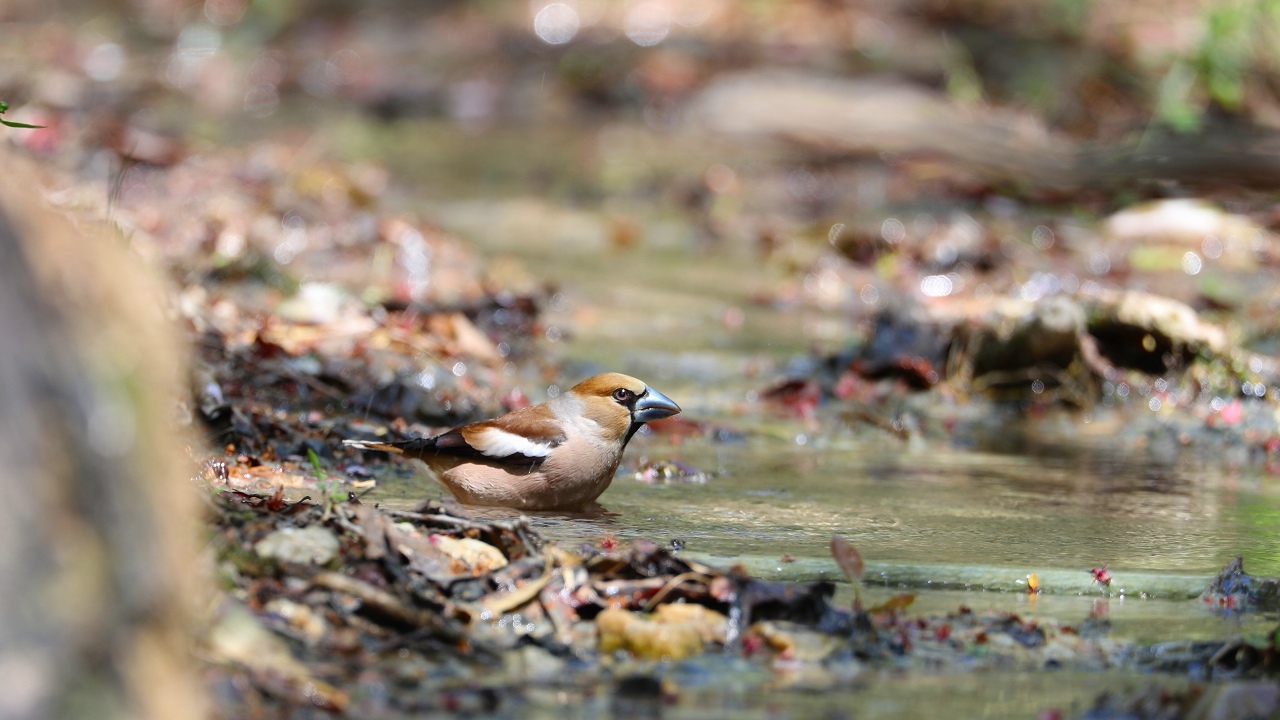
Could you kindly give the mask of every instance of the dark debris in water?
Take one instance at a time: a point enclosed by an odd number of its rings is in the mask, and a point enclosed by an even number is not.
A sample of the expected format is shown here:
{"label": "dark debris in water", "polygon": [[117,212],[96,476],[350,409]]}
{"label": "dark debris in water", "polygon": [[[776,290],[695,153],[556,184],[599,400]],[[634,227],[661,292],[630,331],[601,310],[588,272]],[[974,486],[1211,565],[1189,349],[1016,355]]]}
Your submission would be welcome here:
{"label": "dark debris in water", "polygon": [[1231,450],[1232,462],[1260,462],[1273,472],[1280,467],[1280,423],[1275,412],[1280,395],[1280,368],[1273,359],[1232,343],[1230,327],[1208,320],[1188,304],[1152,293],[1094,288],[1089,293],[1053,294],[1034,300],[997,296],[907,308],[891,304],[866,320],[866,336],[843,351],[815,360],[759,393],[766,405],[813,423],[821,406],[834,405],[846,422],[877,427],[906,439],[925,433],[989,444],[1002,443],[1007,436],[1034,432],[1036,418],[1104,420],[1122,428],[1109,439],[1124,451],[1147,448],[1166,454],[1194,448]]}
{"label": "dark debris in water", "polygon": [[[828,394],[843,399],[853,390],[838,385],[845,371],[866,379],[897,378],[906,389],[925,390],[947,380],[959,393],[1001,399],[1021,399],[1034,394],[1041,401],[1063,401],[1085,407],[1102,402],[1103,382],[1164,378],[1167,382],[1196,379],[1220,396],[1237,396],[1260,381],[1270,388],[1278,381],[1272,364],[1228,344],[1226,329],[1200,318],[1193,308],[1176,300],[1140,291],[1095,291],[1091,294],[1054,294],[1034,301],[999,297],[964,304],[907,308],[892,306],[873,316],[866,340],[818,365]],[[1195,371],[1200,366],[1225,368],[1218,377]]]}
{"label": "dark debris in water", "polygon": [[1277,658],[1274,633],[1265,646],[1253,645],[1239,638],[1223,642],[1195,641],[1172,641],[1134,649],[1130,657],[1132,664],[1139,669],[1183,675],[1205,680],[1222,679],[1251,679],[1280,677],[1280,658]]}
{"label": "dark debris in water", "polygon": [[1246,573],[1243,568],[1243,558],[1238,556],[1226,565],[1200,597],[1207,604],[1215,605],[1227,611],[1248,611],[1275,612],[1280,610],[1280,580],[1253,576]]}
{"label": "dark debris in water", "polygon": [[710,480],[712,474],[687,464],[672,460],[659,460],[657,461],[645,461],[633,473],[634,479],[640,482],[652,484],[703,484]]}

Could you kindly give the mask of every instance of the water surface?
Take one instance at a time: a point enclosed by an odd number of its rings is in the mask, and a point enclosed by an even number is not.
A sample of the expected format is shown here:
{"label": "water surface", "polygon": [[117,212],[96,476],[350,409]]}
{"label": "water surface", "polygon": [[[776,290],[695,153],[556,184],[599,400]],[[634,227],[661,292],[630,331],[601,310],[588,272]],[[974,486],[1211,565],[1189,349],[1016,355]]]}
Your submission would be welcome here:
{"label": "water surface", "polygon": [[[1213,477],[1204,469],[1154,468],[1141,462],[1076,462],[959,451],[939,445],[912,450],[852,442],[825,447],[801,446],[769,438],[722,444],[688,439],[677,446],[640,437],[631,449],[630,467],[644,458],[676,459],[713,473],[707,482],[652,484],[623,471],[600,501],[608,512],[594,515],[533,514],[534,525],[552,539],[596,543],[605,535],[681,542],[687,552],[724,557],[777,558],[776,576],[805,575],[811,566],[782,559],[826,559],[832,534],[845,536],[873,563],[997,566],[1025,573],[1075,569],[1087,581],[1087,569],[1107,564],[1118,577],[1125,571],[1209,576],[1238,553],[1247,557],[1250,572],[1280,575],[1280,557],[1266,530],[1277,520],[1280,490],[1262,477]],[[409,499],[423,492],[442,494],[425,476],[419,476],[400,495]]]}

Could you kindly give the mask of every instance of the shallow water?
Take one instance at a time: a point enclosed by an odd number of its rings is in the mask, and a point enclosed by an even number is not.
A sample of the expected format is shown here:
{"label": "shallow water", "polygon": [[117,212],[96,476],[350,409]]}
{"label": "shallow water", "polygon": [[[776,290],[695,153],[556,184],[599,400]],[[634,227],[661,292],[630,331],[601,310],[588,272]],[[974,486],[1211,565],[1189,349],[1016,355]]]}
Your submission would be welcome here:
{"label": "shallow water", "polygon": [[[1082,673],[1002,673],[997,681],[986,673],[941,674],[928,677],[925,683],[919,677],[903,673],[877,672],[855,679],[852,689],[821,694],[804,692],[735,694],[715,689],[681,695],[680,709],[666,717],[681,718],[731,717],[738,718],[875,718],[942,717],[1027,718],[1049,708],[1064,710],[1069,718],[1089,708],[1089,701],[1081,698],[1076,688],[1086,683],[1097,691],[1122,691],[1152,682],[1151,677],[1132,674],[1099,675]],[[1188,682],[1165,679],[1159,684],[1172,690],[1184,688]]]}
{"label": "shallow water", "polygon": [[1064,717],[1073,717],[1090,708],[1090,700],[1082,700],[1074,689],[1087,683],[1098,691],[1123,691],[1154,683],[1173,692],[1188,687],[1189,681],[1124,673],[1105,675],[1074,672],[1037,673],[1017,672],[1002,673],[998,683],[985,673],[936,674],[923,683],[915,675],[891,671],[867,671],[850,678],[843,689],[818,693],[806,690],[802,678],[790,678],[796,685],[793,692],[776,692],[778,687],[748,689],[737,683],[723,679],[731,673],[721,673],[701,687],[683,688],[662,705],[611,700],[607,694],[581,696],[554,689],[531,687],[525,691],[525,707],[521,709],[520,717],[569,719],[609,717],[661,717],[669,720],[723,718],[773,720],[805,720],[829,718],[973,717],[996,718],[1034,718],[1041,710],[1051,708],[1064,711]]}
{"label": "shallow water", "polygon": [[[680,542],[685,552],[722,565],[742,562],[753,573],[786,579],[841,578],[827,550],[833,533],[849,538],[867,561],[866,583],[872,603],[908,588],[918,595],[912,613],[947,613],[963,604],[1077,622],[1102,610],[1111,619],[1115,638],[1142,643],[1179,639],[1225,639],[1241,634],[1258,641],[1277,619],[1269,616],[1223,617],[1193,599],[1222,565],[1239,553],[1252,574],[1280,575],[1280,548],[1272,537],[1280,521],[1280,487],[1260,469],[1233,469],[1217,458],[1173,453],[1158,459],[1112,437],[1125,416],[1088,427],[1067,416],[1045,422],[1054,439],[1037,439],[1035,426],[977,422],[963,437],[902,440],[874,427],[843,423],[829,410],[809,422],[777,417],[752,402],[753,394],[781,377],[794,360],[841,348],[857,336],[854,320],[839,313],[752,301],[778,281],[748,248],[696,249],[692,229],[667,220],[648,220],[642,246],[618,252],[608,246],[607,217],[528,200],[436,203],[428,211],[443,227],[477,242],[488,254],[515,256],[535,276],[552,280],[560,289],[546,322],[568,332],[547,347],[563,361],[566,384],[605,368],[635,374],[680,402],[686,419],[732,429],[740,441],[638,436],[629,449],[623,470],[600,501],[608,512],[584,515],[534,514],[531,521],[545,536],[568,543],[596,543],[606,536]],[[767,692],[772,686],[712,673],[721,685],[684,688],[667,716],[816,717],[822,716],[897,717],[936,714],[942,702],[952,716],[1026,717],[1051,706],[1080,713],[1100,690],[1131,688],[1153,676],[1069,672],[934,675],[878,671],[822,694]],[[712,473],[704,483],[645,484],[632,473],[645,460],[675,460]],[[421,473],[383,484],[371,498],[401,507],[443,493]],[[534,717],[543,709],[561,718],[592,709],[533,695]],[[1108,601],[1087,570],[1106,564],[1114,577]],[[1025,576],[1035,572],[1046,594],[1028,597]],[[535,401],[545,398],[546,388],[525,387]],[[1186,680],[1164,677],[1156,681],[1179,688]],[[725,320],[740,313],[741,327]]]}
{"label": "shallow water", "polygon": [[[818,448],[768,439],[726,444],[687,440],[678,447],[640,440],[629,450],[636,457],[675,459],[716,473],[703,484],[651,484],[621,473],[600,501],[608,513],[584,516],[534,514],[533,523],[548,536],[563,541],[596,543],[608,532],[618,537],[682,541],[686,552],[726,559],[757,558],[751,569],[786,578],[812,577],[816,560],[834,575],[827,544],[834,533],[850,539],[870,564],[997,567],[1008,573],[1078,571],[1081,581],[1061,589],[1074,592],[1089,582],[1088,569],[1108,563],[1120,589],[1126,574],[1209,577],[1237,553],[1246,556],[1251,573],[1280,575],[1275,547],[1267,533],[1280,503],[1280,489],[1260,478],[1211,479],[1198,472],[1161,467],[1158,473],[1140,463],[1099,465],[957,451],[942,447],[891,454],[859,444]],[[401,487],[387,486],[378,497],[411,499],[424,492],[442,495],[424,475]],[[956,573],[939,571],[939,583]],[[1131,584],[1129,592],[1145,591]]]}
{"label": "shallow water", "polygon": [[[623,471],[600,501],[610,513],[591,517],[537,516],[534,521],[547,535],[562,540],[596,542],[603,534],[683,541],[687,551],[711,556],[754,558],[752,567],[782,577],[811,577],[817,566],[802,561],[826,559],[831,534],[848,537],[870,563],[956,567],[977,565],[1015,572],[1081,572],[1107,563],[1114,573],[1208,577],[1239,553],[1251,573],[1280,575],[1280,549],[1270,533],[1280,519],[1280,489],[1260,468],[1228,468],[1211,458],[1177,457],[1158,461],[1121,443],[1107,444],[1111,428],[1064,422],[1080,431],[1068,444],[1017,442],[1000,422],[969,432],[963,445],[943,439],[903,440],[857,423],[847,426],[829,412],[808,423],[775,416],[745,399],[783,375],[787,363],[818,346],[839,347],[853,340],[853,324],[837,314],[750,303],[748,297],[771,281],[750,252],[726,247],[712,259],[686,247],[689,230],[669,221],[654,222],[652,243],[623,252],[607,251],[603,218],[523,200],[450,203],[431,210],[446,228],[467,236],[491,253],[514,255],[536,275],[557,281],[561,291],[547,322],[560,323],[571,333],[549,347],[566,361],[566,383],[605,367],[635,374],[682,403],[685,418],[732,429],[743,437],[737,442],[638,436],[623,465],[632,470],[646,460],[677,460],[713,474],[705,484],[648,484]],[[435,484],[420,477],[412,489],[385,488],[382,497],[411,497]],[[729,330],[721,320],[727,307],[743,310],[743,329]],[[786,555],[802,560],[796,563],[768,562]],[[544,388],[528,388],[535,401]]]}

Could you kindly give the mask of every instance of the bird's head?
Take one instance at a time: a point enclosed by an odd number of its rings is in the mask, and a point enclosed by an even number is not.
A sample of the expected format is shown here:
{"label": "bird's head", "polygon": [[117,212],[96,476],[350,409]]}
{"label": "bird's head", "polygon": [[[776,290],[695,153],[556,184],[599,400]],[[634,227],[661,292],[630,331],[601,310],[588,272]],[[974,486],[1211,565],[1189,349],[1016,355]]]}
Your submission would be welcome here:
{"label": "bird's head", "polygon": [[617,373],[605,373],[586,379],[568,391],[578,397],[583,403],[585,414],[609,432],[614,433],[626,443],[643,424],[677,414],[682,410],[674,401],[635,378]]}

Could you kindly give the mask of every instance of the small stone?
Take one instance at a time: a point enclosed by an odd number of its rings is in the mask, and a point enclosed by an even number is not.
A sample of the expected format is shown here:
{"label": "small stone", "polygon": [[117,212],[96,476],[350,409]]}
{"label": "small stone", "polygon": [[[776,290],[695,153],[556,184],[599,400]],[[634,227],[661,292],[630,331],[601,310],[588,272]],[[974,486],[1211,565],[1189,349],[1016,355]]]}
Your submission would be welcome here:
{"label": "small stone", "polygon": [[337,537],[328,529],[317,526],[310,526],[305,528],[284,528],[274,531],[255,544],[255,551],[259,556],[292,563],[325,565],[338,555],[339,545]]}

